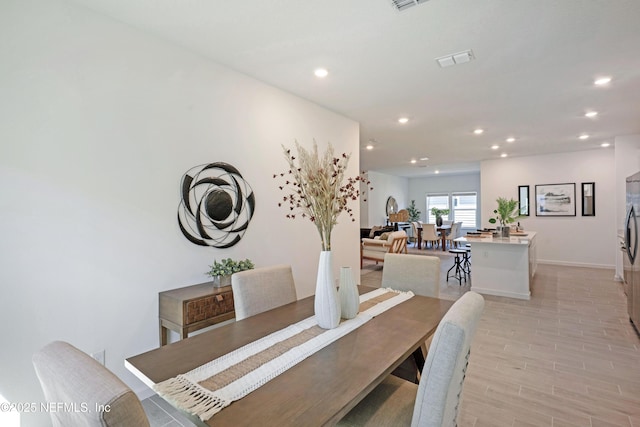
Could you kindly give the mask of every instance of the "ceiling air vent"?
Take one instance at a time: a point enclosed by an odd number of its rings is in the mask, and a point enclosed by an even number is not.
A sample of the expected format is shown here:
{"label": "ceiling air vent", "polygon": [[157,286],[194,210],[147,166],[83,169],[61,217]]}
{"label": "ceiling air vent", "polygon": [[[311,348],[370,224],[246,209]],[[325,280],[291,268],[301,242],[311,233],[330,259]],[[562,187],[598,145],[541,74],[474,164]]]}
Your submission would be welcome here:
{"label": "ceiling air vent", "polygon": [[391,0],[392,5],[399,11],[403,11],[411,7],[420,4],[425,3],[429,0]]}

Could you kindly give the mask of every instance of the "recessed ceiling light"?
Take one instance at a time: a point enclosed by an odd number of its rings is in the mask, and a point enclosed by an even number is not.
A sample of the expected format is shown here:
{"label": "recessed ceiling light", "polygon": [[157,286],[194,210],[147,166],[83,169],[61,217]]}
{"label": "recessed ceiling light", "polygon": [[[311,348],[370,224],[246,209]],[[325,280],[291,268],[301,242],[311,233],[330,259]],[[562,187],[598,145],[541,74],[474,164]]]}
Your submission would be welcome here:
{"label": "recessed ceiling light", "polygon": [[585,112],[585,117],[592,118],[597,116],[598,114],[598,112],[596,111],[590,111],[586,113]]}
{"label": "recessed ceiling light", "polygon": [[424,157],[419,159],[422,161],[426,161],[430,159],[428,157]]}
{"label": "recessed ceiling light", "polygon": [[610,143],[606,142],[603,142],[601,145],[601,147],[605,148],[610,146]]}
{"label": "recessed ceiling light", "polygon": [[507,153],[503,153],[499,156],[502,158],[506,158],[507,157]]}
{"label": "recessed ceiling light", "polygon": [[599,77],[601,78],[597,78],[594,82],[594,84],[600,86],[606,85],[611,82],[611,77]]}
{"label": "recessed ceiling light", "polygon": [[439,170],[434,170],[436,171],[433,173],[438,174],[441,172]]}
{"label": "recessed ceiling light", "polygon": [[516,140],[515,139],[514,137],[510,137],[506,139],[506,142],[511,143],[512,143]]}
{"label": "recessed ceiling light", "polygon": [[323,68],[319,68],[314,71],[315,76],[319,78],[323,78],[327,76],[328,74],[328,70]]}
{"label": "recessed ceiling light", "polygon": [[402,117],[398,119],[398,122],[402,124],[405,124],[410,120],[406,117]]}
{"label": "recessed ceiling light", "polygon": [[410,163],[411,162],[413,164],[417,163],[417,160],[415,159],[411,159]]}
{"label": "recessed ceiling light", "polygon": [[497,150],[499,147],[500,149],[499,145],[495,144],[491,146],[492,151],[493,150]]}
{"label": "recessed ceiling light", "polygon": [[368,144],[367,146],[366,144],[366,149],[368,150],[372,150],[374,148],[372,144]]}
{"label": "recessed ceiling light", "polygon": [[479,135],[483,133],[484,131],[483,129],[479,128],[478,128],[473,131],[474,134]]}
{"label": "recessed ceiling light", "polygon": [[587,134],[583,134],[579,136],[579,139],[584,140],[585,140],[589,138],[589,135]]}

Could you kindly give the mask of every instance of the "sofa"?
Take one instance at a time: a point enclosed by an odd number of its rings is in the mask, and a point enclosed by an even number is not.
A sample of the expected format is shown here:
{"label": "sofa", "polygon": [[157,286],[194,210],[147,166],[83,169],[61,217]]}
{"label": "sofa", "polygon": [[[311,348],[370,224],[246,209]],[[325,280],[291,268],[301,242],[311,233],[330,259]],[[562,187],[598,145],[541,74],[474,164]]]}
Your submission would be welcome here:
{"label": "sofa", "polygon": [[388,253],[407,253],[407,233],[401,229],[400,231],[388,232],[374,238],[361,238],[361,267],[362,269],[364,259],[376,260],[376,264],[384,261],[384,256]]}

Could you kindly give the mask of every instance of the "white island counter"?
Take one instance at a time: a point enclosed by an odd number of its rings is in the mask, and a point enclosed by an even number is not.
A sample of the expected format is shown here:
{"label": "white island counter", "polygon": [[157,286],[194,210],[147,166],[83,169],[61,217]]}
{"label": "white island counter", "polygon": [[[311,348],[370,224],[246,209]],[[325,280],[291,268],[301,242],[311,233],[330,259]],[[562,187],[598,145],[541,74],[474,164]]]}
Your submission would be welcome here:
{"label": "white island counter", "polygon": [[485,294],[530,300],[530,283],[533,278],[537,266],[535,232],[525,231],[517,235],[513,235],[508,238],[495,238],[490,236],[476,237],[471,235],[454,239],[463,246],[468,242],[471,246],[471,290]]}

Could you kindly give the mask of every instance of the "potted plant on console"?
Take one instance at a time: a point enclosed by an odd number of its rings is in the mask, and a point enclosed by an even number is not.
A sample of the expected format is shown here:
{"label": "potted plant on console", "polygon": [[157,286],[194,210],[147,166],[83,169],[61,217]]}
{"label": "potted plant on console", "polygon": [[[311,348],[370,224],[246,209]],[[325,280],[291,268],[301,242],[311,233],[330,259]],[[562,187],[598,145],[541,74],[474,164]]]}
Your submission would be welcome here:
{"label": "potted plant on console", "polygon": [[519,202],[513,199],[508,199],[500,197],[496,200],[499,207],[492,212],[496,215],[488,220],[492,224],[500,223],[500,226],[496,227],[499,236],[504,237],[509,237],[510,224],[515,222],[520,217],[519,212]]}
{"label": "potted plant on console", "polygon": [[231,275],[234,273],[246,270],[253,269],[254,265],[251,260],[247,259],[239,261],[235,261],[230,258],[220,260],[220,262],[214,259],[214,263],[210,267],[210,271],[205,273],[213,278],[214,287],[231,286]]}

